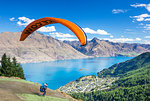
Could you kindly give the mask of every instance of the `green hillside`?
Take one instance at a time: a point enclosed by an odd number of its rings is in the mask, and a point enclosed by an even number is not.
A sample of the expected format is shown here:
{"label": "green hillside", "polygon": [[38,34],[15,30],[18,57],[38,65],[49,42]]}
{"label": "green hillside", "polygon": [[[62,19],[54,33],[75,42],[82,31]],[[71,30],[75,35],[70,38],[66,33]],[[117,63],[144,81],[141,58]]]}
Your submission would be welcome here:
{"label": "green hillside", "polygon": [[107,69],[105,69],[97,73],[98,77],[115,76],[114,77],[123,75],[124,74],[130,71],[135,70],[142,67],[146,66],[150,64],[150,52],[145,52],[147,53],[144,53],[130,60],[120,63],[115,64],[109,68]]}
{"label": "green hillside", "polygon": [[133,59],[117,64],[114,65],[107,69],[105,69],[98,73],[98,76],[101,77],[116,76],[114,77],[119,76],[120,78],[114,82],[110,89],[106,90],[97,91],[89,93],[76,93],[72,94],[73,97],[78,99],[82,99],[84,101],[123,101],[150,101],[150,53],[148,52],[138,56]]}

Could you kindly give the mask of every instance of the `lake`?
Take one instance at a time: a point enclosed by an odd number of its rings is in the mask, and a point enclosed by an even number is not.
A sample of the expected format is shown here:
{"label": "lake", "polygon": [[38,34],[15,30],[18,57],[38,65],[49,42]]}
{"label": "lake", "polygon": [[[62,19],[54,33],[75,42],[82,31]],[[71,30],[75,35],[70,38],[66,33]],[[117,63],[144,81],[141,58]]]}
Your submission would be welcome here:
{"label": "lake", "polygon": [[[30,63],[22,64],[22,68],[23,67],[26,79],[26,80],[34,82],[37,82],[41,84],[46,83],[48,83],[48,88],[54,90],[72,81],[77,79],[82,76],[91,75],[97,75],[97,72],[101,71],[102,69],[107,68],[111,66],[116,63],[122,62],[134,58],[132,57],[99,57],[97,58],[80,59],[66,60],[60,60],[47,62],[37,63]],[[82,70],[80,71],[81,68],[85,68],[87,70]]]}

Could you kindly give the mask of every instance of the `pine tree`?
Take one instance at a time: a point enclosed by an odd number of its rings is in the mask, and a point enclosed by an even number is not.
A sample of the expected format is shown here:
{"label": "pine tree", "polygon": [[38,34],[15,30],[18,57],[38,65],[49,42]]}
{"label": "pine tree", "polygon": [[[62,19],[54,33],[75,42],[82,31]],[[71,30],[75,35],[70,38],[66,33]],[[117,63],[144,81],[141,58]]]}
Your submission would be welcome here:
{"label": "pine tree", "polygon": [[1,60],[0,63],[1,61],[0,74],[1,76],[5,76],[9,77],[13,76],[23,78],[21,79],[25,79],[23,70],[22,66],[18,63],[17,62],[16,58],[14,58],[16,57],[12,58],[12,63],[10,57],[6,57],[8,56],[4,53],[4,55],[3,55]]}
{"label": "pine tree", "polygon": [[1,73],[4,74],[7,72],[5,71],[7,67],[7,61],[6,63],[7,59],[6,53],[4,53],[0,62],[1,62]]}

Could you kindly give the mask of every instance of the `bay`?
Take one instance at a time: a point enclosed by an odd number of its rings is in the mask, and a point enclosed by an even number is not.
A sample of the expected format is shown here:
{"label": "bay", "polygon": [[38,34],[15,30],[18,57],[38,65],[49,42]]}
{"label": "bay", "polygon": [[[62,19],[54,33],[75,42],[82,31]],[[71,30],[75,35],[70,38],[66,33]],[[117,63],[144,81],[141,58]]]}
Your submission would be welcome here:
{"label": "bay", "polygon": [[[64,60],[60,60],[47,62],[37,63],[30,63],[22,64],[22,65],[26,79],[26,80],[39,83],[39,84],[48,83],[48,88],[55,90],[60,87],[72,81],[77,79],[82,76],[91,75],[97,75],[97,71],[98,72],[113,65],[113,64],[123,62],[127,60],[134,58],[132,57],[125,57],[119,56],[121,57],[102,57],[92,58],[82,59]],[[86,69],[81,70],[79,69],[84,68]]]}

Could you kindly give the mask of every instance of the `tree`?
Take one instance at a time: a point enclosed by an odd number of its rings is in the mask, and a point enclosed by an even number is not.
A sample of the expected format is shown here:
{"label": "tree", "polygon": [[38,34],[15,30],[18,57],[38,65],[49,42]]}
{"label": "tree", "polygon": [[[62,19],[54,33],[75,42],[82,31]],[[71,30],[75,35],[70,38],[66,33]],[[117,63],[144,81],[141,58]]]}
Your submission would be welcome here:
{"label": "tree", "polygon": [[8,56],[4,53],[0,62],[1,62],[0,73],[1,76],[5,76],[9,77],[13,76],[23,78],[21,79],[25,79],[24,74],[22,67],[18,62],[17,64],[17,61],[15,57],[13,58],[12,59],[12,63],[10,57],[6,57]]}
{"label": "tree", "polygon": [[1,73],[4,74],[6,73],[7,63],[7,57],[5,53],[4,53],[0,62],[1,62]]}

